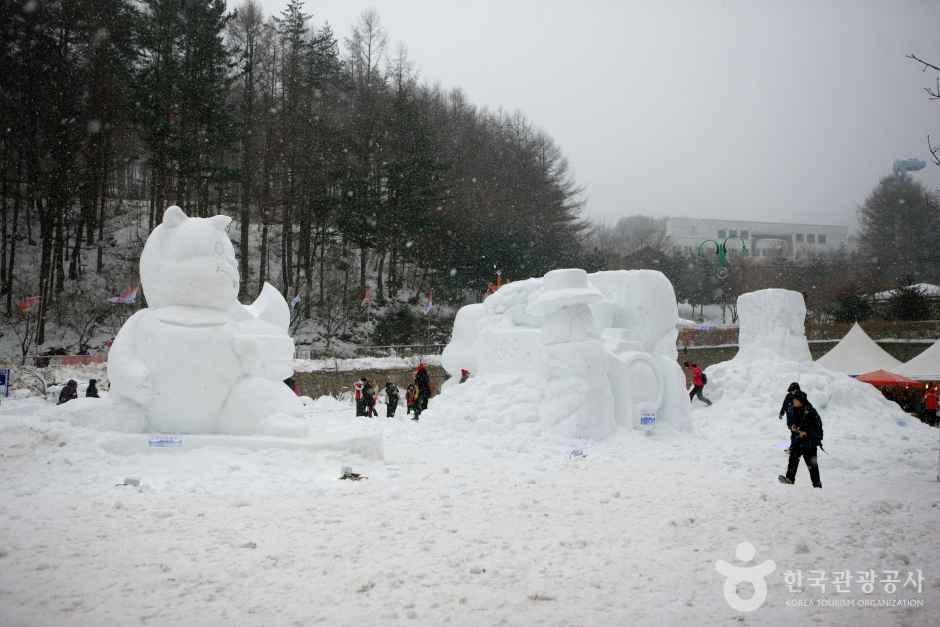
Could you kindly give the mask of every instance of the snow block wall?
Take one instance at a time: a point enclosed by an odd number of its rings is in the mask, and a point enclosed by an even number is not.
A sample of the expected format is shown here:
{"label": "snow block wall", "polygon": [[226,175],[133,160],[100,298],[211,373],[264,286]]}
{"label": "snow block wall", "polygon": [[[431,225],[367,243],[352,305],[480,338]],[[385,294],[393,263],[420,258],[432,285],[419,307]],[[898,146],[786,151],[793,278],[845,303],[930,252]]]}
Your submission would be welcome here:
{"label": "snow block wall", "polygon": [[112,400],[120,413],[144,418],[145,429],[154,432],[191,433],[306,435],[302,403],[282,381],[291,375],[294,345],[288,334],[289,308],[281,293],[267,283],[253,305],[245,306],[238,302],[239,276],[233,247],[225,231],[231,219],[223,215],[205,219],[187,217],[179,207],[168,207],[161,223],[149,236],[140,259],[141,282],[149,307],[137,312],[122,326],[110,350],[108,364]]}
{"label": "snow block wall", "polygon": [[737,301],[739,323],[739,350],[735,360],[760,360],[770,358],[775,358],[785,361],[802,362],[812,360],[805,334],[806,307],[803,297],[799,292],[782,289],[765,289],[740,295]]}
{"label": "snow block wall", "polygon": [[[674,289],[663,273],[651,270],[613,271],[590,274],[576,268],[550,271],[545,276],[506,284],[480,304],[469,305],[458,311],[451,341],[444,351],[442,364],[452,377],[431,409],[460,423],[497,424],[534,423],[561,435],[599,440],[608,437],[617,427],[640,428],[642,416],[655,417],[656,424],[688,428],[689,408],[684,376],[675,359],[678,313]],[[473,376],[467,384],[456,384],[461,368],[469,369]]]}

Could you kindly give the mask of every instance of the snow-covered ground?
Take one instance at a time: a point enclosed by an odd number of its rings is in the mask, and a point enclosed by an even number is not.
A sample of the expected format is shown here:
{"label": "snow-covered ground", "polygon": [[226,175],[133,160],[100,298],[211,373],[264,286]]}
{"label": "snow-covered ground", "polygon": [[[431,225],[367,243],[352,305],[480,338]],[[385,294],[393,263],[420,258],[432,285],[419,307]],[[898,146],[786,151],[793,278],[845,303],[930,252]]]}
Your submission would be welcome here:
{"label": "snow-covered ground", "polygon": [[[432,405],[421,421],[353,418],[353,406],[326,398],[315,402],[308,418],[328,434],[382,436],[385,460],[370,458],[365,450],[239,448],[223,437],[216,446],[165,448],[147,448],[145,435],[103,433],[44,419],[50,404],[38,399],[6,400],[0,409],[0,625],[108,625],[113,624],[256,625],[691,625],[748,624],[935,625],[940,598],[940,485],[937,481],[937,430],[887,414],[883,425],[823,414],[828,452],[820,461],[824,490],[813,490],[802,466],[795,486],[780,485],[775,478],[785,470],[787,433],[771,403],[740,405],[726,398],[707,409],[695,403],[692,433],[621,431],[599,444],[542,433],[532,424],[496,431],[460,427]],[[735,562],[735,548],[744,541],[756,546],[756,562],[775,561],[765,605],[750,615],[737,612],[726,603],[715,561]],[[883,592],[884,571],[918,572],[924,576],[923,588]],[[834,572],[852,570],[848,593],[833,591]],[[854,577],[857,571],[875,571],[877,579],[870,595]],[[916,601],[915,607],[857,607],[873,600]],[[359,482],[337,480],[344,465],[369,477]],[[815,571],[826,572],[825,592],[806,581]],[[791,593],[787,572],[805,577],[799,591]]]}

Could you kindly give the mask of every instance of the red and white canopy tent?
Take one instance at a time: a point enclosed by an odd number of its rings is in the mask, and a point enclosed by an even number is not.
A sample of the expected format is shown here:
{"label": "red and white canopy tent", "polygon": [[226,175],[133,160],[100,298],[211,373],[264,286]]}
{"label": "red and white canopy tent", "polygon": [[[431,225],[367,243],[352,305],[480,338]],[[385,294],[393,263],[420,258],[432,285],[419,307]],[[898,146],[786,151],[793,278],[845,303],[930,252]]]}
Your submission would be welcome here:
{"label": "red and white canopy tent", "polygon": [[878,387],[903,386],[919,386],[921,382],[884,370],[880,369],[872,372],[865,373],[858,376],[857,380],[865,382]]}
{"label": "red and white canopy tent", "polygon": [[878,370],[888,370],[893,371],[902,366],[901,362],[888,353],[872,339],[867,334],[857,322],[837,345],[815,361],[820,365],[830,370],[854,376]]}
{"label": "red and white canopy tent", "polygon": [[895,368],[890,369],[892,372],[921,381],[940,381],[940,341],[937,341],[924,351],[909,361]]}

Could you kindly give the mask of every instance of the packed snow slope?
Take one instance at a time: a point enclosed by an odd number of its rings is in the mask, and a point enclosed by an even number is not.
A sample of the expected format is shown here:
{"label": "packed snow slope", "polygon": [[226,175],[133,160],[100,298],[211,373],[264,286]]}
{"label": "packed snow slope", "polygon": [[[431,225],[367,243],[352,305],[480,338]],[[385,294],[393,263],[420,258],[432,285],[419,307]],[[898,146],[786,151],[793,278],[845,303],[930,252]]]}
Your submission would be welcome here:
{"label": "packed snow slope", "polygon": [[[222,440],[215,446],[156,448],[127,440],[144,436],[94,431],[47,418],[48,403],[37,398],[6,402],[0,417],[0,625],[106,625],[135,623],[167,625],[570,625],[752,624],[934,625],[940,596],[940,529],[940,484],[936,483],[937,431],[885,412],[882,424],[836,427],[822,409],[831,456],[820,459],[824,490],[811,490],[803,467],[793,487],[775,481],[787,462],[780,445],[788,439],[774,403],[721,400],[710,408],[695,407],[692,432],[621,430],[602,443],[573,440],[534,429],[483,430],[478,423],[457,424],[429,410],[418,424],[406,419],[355,419],[352,405],[322,398],[309,411],[311,426],[334,430],[350,424],[384,439],[384,460],[371,459],[358,450],[250,448]],[[784,572],[817,570],[923,570],[923,591],[863,594],[856,585],[851,599],[918,599],[925,605],[917,608],[798,607],[795,603],[836,597],[805,585],[791,593]],[[733,561],[737,544],[748,541],[757,548],[757,561],[775,560],[766,604],[753,614],[741,615],[726,604],[715,560]],[[359,482],[337,480],[343,465],[369,477]],[[473,380],[460,389],[471,398]]]}

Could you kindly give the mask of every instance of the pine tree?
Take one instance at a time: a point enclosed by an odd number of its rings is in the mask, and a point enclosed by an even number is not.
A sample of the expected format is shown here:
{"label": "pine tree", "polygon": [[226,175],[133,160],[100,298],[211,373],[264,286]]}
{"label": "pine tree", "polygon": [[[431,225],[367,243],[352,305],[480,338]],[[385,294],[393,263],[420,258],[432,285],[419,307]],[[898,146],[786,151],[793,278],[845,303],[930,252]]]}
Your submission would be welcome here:
{"label": "pine tree", "polygon": [[935,198],[927,192],[923,185],[906,174],[887,176],[878,185],[860,209],[861,229],[859,244],[861,253],[871,262],[879,266],[884,279],[893,283],[906,275],[910,275],[921,281],[940,277],[940,248],[937,243],[940,232],[940,206]]}

